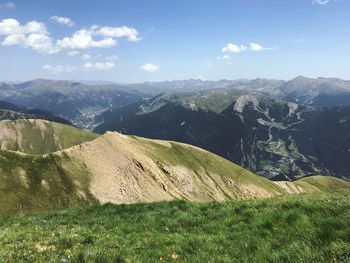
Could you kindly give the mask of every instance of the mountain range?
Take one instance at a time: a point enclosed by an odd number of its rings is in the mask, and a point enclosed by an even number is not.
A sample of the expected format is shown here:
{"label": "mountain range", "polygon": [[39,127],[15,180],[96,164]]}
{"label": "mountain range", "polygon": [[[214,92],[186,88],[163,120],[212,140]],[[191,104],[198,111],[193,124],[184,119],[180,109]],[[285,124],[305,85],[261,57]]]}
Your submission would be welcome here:
{"label": "mountain range", "polygon": [[78,82],[38,79],[21,83],[0,83],[0,113],[1,119],[44,119],[69,124],[99,133],[114,131],[157,139],[173,140],[191,144],[208,150],[242,166],[254,173],[273,180],[295,180],[299,178],[317,174],[330,175],[349,180],[350,176],[350,167],[348,161],[350,157],[349,99],[350,81],[331,78],[312,79],[299,76],[289,81],[261,79],[249,80],[244,79],[212,81],[194,80],[184,80],[135,84],[120,84],[92,82],[86,84]]}
{"label": "mountain range", "polygon": [[255,93],[261,94],[304,105],[321,107],[330,106],[350,106],[350,81],[342,80],[334,78],[321,78],[313,79],[300,76],[288,81],[281,80],[259,79],[249,80],[245,79],[233,80],[206,81],[193,79],[159,82],[147,82],[139,84],[122,84],[106,82],[66,81],[59,80],[37,79],[21,83],[13,82],[0,82],[0,100],[32,108],[38,108],[55,113],[68,120],[78,127],[91,130],[98,124],[95,117],[104,111],[123,106],[136,102],[142,99],[147,99],[165,92],[177,92],[200,91],[219,88],[233,88]]}
{"label": "mountain range", "polygon": [[122,86],[114,85],[88,85],[76,82],[39,79],[18,84],[0,83],[0,100],[9,102],[27,107],[36,108],[40,107],[43,110],[53,112],[71,121],[75,125],[82,128],[89,129],[95,124],[93,122],[95,114],[111,108],[119,107],[137,101],[142,98],[147,96],[140,92]]}
{"label": "mountain range", "polygon": [[[15,121],[0,121],[3,132],[1,139],[3,144],[7,142],[7,148],[0,151],[0,212],[19,212],[56,209],[110,202],[119,203],[149,202],[166,200],[181,199],[192,201],[227,200],[238,198],[251,198],[281,196],[291,194],[331,191],[342,188],[350,189],[350,183],[333,177],[313,176],[293,182],[273,182],[254,174],[235,164],[205,150],[186,144],[169,141],[154,140],[112,132],[100,136],[71,126],[40,120],[19,120]],[[21,142],[15,149],[10,143],[15,135]],[[42,148],[33,142],[42,138],[42,144],[51,145],[51,147]],[[31,135],[27,134],[30,129]]]}
{"label": "mountain range", "polygon": [[207,81],[199,80],[183,80],[159,82],[148,82],[141,84],[137,84],[131,85],[132,87],[155,88],[161,89],[163,92],[176,91],[198,91],[217,88],[234,88],[252,92],[255,92],[271,96],[295,103],[311,106],[323,107],[326,106],[350,106],[350,81],[343,80],[335,78],[310,78],[299,76],[289,81],[282,80],[264,79],[259,78],[251,80],[244,79],[232,80]]}
{"label": "mountain range", "polygon": [[0,101],[0,120],[5,120],[28,119],[40,119],[52,121],[65,124],[72,125],[73,125],[71,122],[63,118],[52,112],[34,108],[35,109],[22,106],[19,106],[8,102],[2,101]]}
{"label": "mountain range", "polygon": [[173,140],[191,144],[206,149],[242,166],[255,173],[274,180],[294,180],[306,176],[319,174],[330,175],[346,179],[350,179],[350,168],[348,160],[350,160],[350,107],[317,108],[288,102],[268,96],[230,88],[190,92],[175,92],[165,93],[148,100],[139,102],[103,113],[99,118],[104,122],[93,130],[99,134],[109,130],[151,138]]}

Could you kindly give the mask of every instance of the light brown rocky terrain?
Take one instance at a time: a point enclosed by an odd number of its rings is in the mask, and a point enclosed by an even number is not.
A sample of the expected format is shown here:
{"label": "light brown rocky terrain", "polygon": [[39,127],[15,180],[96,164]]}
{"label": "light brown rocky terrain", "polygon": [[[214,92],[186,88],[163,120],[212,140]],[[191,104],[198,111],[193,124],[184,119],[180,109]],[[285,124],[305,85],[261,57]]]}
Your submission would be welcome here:
{"label": "light brown rocky terrain", "polygon": [[[1,136],[14,139],[21,145],[26,145],[27,153],[21,152],[23,147],[19,147],[18,151],[0,150],[0,211],[25,211],[54,209],[98,203],[126,203],[162,201],[180,199],[197,202],[216,200],[220,201],[241,198],[267,198],[284,195],[333,190],[341,188],[350,188],[350,183],[339,179],[321,176],[317,177],[310,177],[293,182],[273,182],[256,175],[225,159],[202,149],[186,144],[169,141],[154,140],[112,132],[108,132],[101,136],[92,135],[73,127],[64,127],[65,125],[34,121],[25,121],[25,125],[20,123],[8,124],[2,131]],[[71,139],[70,144],[77,144],[72,139],[72,134],[77,138],[96,138],[59,151],[54,147],[45,147],[46,142],[50,142],[54,145],[67,145],[67,137]],[[37,146],[44,145],[41,149],[46,154],[28,154],[32,150],[28,144]],[[49,137],[56,140],[44,140]],[[31,138],[26,133],[29,129]],[[32,139],[37,139],[35,144]],[[18,136],[19,132],[23,137]]]}

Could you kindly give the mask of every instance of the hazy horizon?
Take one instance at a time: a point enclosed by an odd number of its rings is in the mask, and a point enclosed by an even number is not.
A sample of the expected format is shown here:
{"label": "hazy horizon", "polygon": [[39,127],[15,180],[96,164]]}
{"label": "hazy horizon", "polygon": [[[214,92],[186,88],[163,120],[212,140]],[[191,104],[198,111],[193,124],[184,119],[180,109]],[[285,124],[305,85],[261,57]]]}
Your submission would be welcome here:
{"label": "hazy horizon", "polygon": [[302,75],[298,75],[290,79],[279,79],[259,77],[255,78],[245,78],[229,79],[225,78],[219,79],[201,79],[197,78],[177,79],[157,81],[130,82],[108,81],[109,80],[97,79],[93,79],[89,80],[85,79],[71,79],[49,78],[34,78],[21,81],[15,80],[0,80],[0,82],[4,82],[10,84],[18,84],[36,80],[40,79],[58,81],[65,81],[85,83],[85,84],[89,83],[93,84],[94,83],[101,85],[101,83],[106,85],[111,84],[128,85],[132,84],[151,83],[165,82],[186,81],[192,81],[190,80],[199,81],[211,81],[215,82],[222,81],[240,81],[238,80],[247,81],[253,81],[259,79],[271,80],[280,81],[290,81],[296,78],[301,77],[307,78],[310,79],[339,79],[345,81],[350,81],[350,79],[343,79],[335,77],[324,77],[320,76],[315,78],[307,76]]}

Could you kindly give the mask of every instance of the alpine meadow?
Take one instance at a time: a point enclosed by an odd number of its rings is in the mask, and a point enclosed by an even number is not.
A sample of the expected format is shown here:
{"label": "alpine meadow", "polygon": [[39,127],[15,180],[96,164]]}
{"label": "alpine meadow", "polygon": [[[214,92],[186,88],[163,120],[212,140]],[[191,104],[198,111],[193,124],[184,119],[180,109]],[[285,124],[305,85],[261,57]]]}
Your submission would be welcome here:
{"label": "alpine meadow", "polygon": [[45,1],[0,0],[0,262],[10,263],[25,262],[73,263],[94,262],[124,263],[147,262],[229,263],[234,262],[308,263],[313,262],[350,263],[350,35],[350,0],[260,1],[223,0],[163,1],[157,0]]}

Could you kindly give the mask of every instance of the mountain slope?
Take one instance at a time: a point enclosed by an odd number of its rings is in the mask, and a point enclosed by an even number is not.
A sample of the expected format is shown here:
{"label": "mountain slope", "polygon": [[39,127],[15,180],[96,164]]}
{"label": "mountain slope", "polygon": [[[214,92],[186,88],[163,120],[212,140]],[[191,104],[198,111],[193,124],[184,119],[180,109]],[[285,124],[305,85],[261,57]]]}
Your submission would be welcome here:
{"label": "mountain slope", "polygon": [[[119,203],[151,202],[164,200],[183,199],[191,201],[226,200],[237,198],[248,198],[269,197],[291,193],[312,192],[319,190],[317,186],[313,187],[300,185],[294,187],[292,191],[287,191],[277,183],[255,175],[248,171],[216,155],[196,147],[176,142],[154,140],[109,132],[93,140],[59,151],[42,155],[38,154],[28,154],[5,150],[0,151],[0,211],[21,211],[46,210],[108,202]],[[350,188],[350,183],[339,180],[338,188]],[[41,134],[41,130],[36,131]]]}
{"label": "mountain slope", "polygon": [[350,107],[317,109],[303,106],[265,96],[232,89],[216,89],[207,91],[184,93],[166,93],[149,100],[106,112],[100,117],[105,122],[97,127],[94,132],[102,133],[109,130],[156,139],[165,139],[179,141],[197,146],[213,152],[258,174],[269,178],[285,176],[288,180],[294,180],[301,177],[319,174],[336,176],[342,178],[350,178],[350,168],[348,160],[350,159],[350,140],[349,136],[350,126]]}
{"label": "mountain slope", "polygon": [[234,80],[205,81],[201,80],[181,80],[161,82],[130,85],[130,87],[149,89],[156,88],[161,92],[200,91],[209,89],[226,88],[234,88],[252,92],[257,92],[261,94],[273,96],[273,97],[304,105],[321,107],[332,106],[350,106],[350,81],[343,80],[335,78],[308,78],[301,76],[295,78],[288,81],[281,80],[265,79],[258,78],[251,80],[244,79]]}
{"label": "mountain slope", "polygon": [[285,100],[294,102],[306,105],[323,107],[328,106],[350,106],[350,82],[339,79],[333,78],[319,78],[315,79],[299,76],[289,81],[285,82],[274,90],[274,94],[280,98]]}
{"label": "mountain slope", "polygon": [[70,126],[43,120],[30,119],[28,120],[14,120],[16,121],[4,120],[0,121],[0,142],[1,150],[9,150],[32,154],[43,154],[61,150],[83,142],[92,140],[98,137],[98,135]]}
{"label": "mountain slope", "polygon": [[0,211],[23,211],[61,208],[87,204],[111,202],[118,203],[150,202],[163,200],[184,199],[192,201],[221,200],[237,198],[268,197],[283,194],[283,190],[274,183],[257,176],[238,166],[224,159],[203,150],[194,147],[173,142],[156,141],[113,133],[108,133],[94,140],[58,152],[42,155],[29,155],[17,152],[5,151],[0,151],[0,179],[2,183],[0,193]]}
{"label": "mountain slope", "polygon": [[39,106],[44,110],[52,112],[69,120],[79,127],[91,130],[101,121],[96,116],[107,110],[122,107],[140,100],[154,96],[164,92],[173,92],[204,91],[209,89],[235,88],[248,92],[252,92],[270,96],[292,102],[310,106],[350,106],[350,82],[343,80],[332,78],[321,78],[313,79],[300,76],[288,81],[280,80],[262,79],[246,80],[248,79],[228,80],[211,81],[195,80],[183,80],[159,82],[147,82],[140,84],[105,84],[97,82],[93,85],[88,85],[80,82],[76,82],[60,80],[37,79],[21,83],[8,83],[0,82],[0,99],[9,102],[28,107],[35,108]]}
{"label": "mountain slope", "polygon": [[[88,144],[79,151],[80,157],[96,176],[92,180],[92,192],[99,200],[128,203],[138,201],[154,201],[178,199],[184,199],[193,201],[216,200],[224,200],[234,198],[241,198],[271,196],[281,193],[279,188],[269,181],[259,177],[236,165],[222,158],[201,149],[188,145],[172,142],[151,140],[132,136],[128,136],[115,133],[108,133]],[[110,183],[114,181],[119,183]]]}
{"label": "mountain slope", "polygon": [[53,112],[70,120],[77,126],[89,129],[94,125],[93,118],[98,112],[135,102],[148,95],[130,87],[126,87],[118,85],[86,85],[78,82],[64,81],[58,81],[43,79],[38,79],[18,84],[4,84],[0,85],[0,99],[9,102],[28,107],[38,107]]}
{"label": "mountain slope", "polygon": [[71,125],[73,124],[69,121],[65,119],[58,116],[52,112],[50,112],[38,109],[33,109],[21,106],[16,105],[8,102],[2,101],[0,101],[0,120],[6,120],[27,119],[42,119],[59,123]]}

